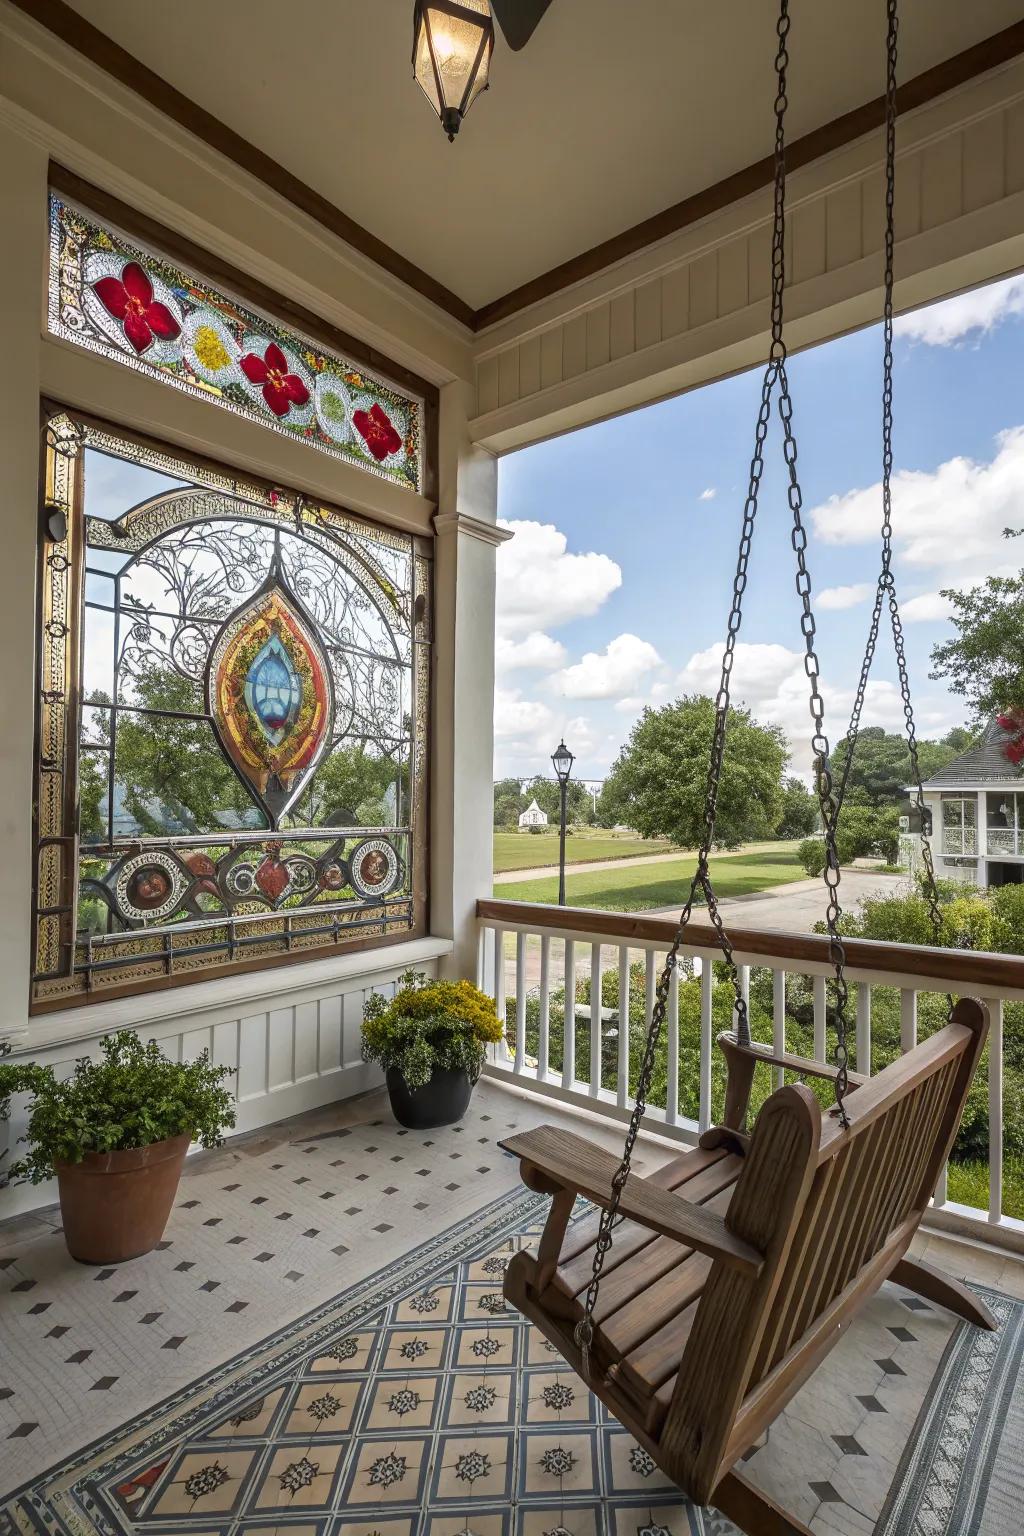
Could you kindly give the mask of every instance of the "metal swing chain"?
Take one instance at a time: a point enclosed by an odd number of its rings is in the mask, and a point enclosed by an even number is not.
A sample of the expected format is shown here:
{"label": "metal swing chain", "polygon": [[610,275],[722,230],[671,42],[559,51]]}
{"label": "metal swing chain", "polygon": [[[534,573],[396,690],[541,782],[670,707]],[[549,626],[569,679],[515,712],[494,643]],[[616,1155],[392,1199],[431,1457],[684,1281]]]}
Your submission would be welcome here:
{"label": "metal swing chain", "polygon": [[914,805],[921,819],[922,860],[925,867],[925,892],[931,925],[937,941],[941,938],[941,920],[931,845],[924,828],[925,805],[907,663],[892,564],[893,387],[893,313],[895,234],[894,226],[897,112],[898,0],[887,0],[887,37],[884,283],[883,324],[882,461],[882,558],[867,641],[847,735],[847,752],[837,798],[840,810],[846,793],[866,695],[866,690],[877,644],[883,604],[889,608],[914,788]]}
{"label": "metal swing chain", "polygon": [[595,1311],[604,1261],[612,1245],[612,1232],[621,1220],[618,1214],[622,1191],[630,1174],[632,1154],[644,1115],[667,1010],[671,980],[698,890],[702,890],[734,990],[737,1035],[742,1044],[750,1041],[748,1011],[732,949],[721,918],[708,867],[713,842],[730,701],[730,681],[734,660],[764,465],[764,448],[770,423],[772,399],[785,355],[783,336],[784,271],[784,240],[786,71],[788,63],[789,0],[781,0],[775,66],[777,75],[775,170],[771,316],[772,347],[763,379],[723,658],[706,787],[703,834],[695,872],[656,989],[652,1018],[641,1060],[634,1103],[625,1139],[623,1158],[611,1182],[611,1198],[600,1218],[591,1279],[586,1295],[583,1315],[573,1333],[581,1355],[583,1375],[589,1377]]}

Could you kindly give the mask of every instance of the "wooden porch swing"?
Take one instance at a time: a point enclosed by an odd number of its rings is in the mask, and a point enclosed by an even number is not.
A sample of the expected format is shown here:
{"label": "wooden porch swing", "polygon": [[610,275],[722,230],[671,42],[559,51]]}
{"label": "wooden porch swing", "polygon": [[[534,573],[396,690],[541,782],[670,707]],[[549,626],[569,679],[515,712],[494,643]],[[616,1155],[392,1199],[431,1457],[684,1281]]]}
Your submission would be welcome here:
{"label": "wooden porch swing", "polygon": [[[658,986],[622,1161],[569,1132],[545,1125],[503,1143],[520,1160],[526,1185],[553,1198],[537,1251],[518,1253],[505,1274],[505,1295],[547,1338],[681,1490],[698,1504],[714,1504],[751,1536],[811,1536],[806,1527],[758,1490],[735,1466],[825,1357],[884,1279],[892,1279],[982,1328],[995,1329],[993,1314],[965,1286],[906,1255],[951,1149],[988,1030],[987,1009],[975,999],[951,1000],[947,1025],[872,1078],[848,1070],[846,957],[839,926],[837,826],[883,606],[890,611],[919,811],[924,805],[891,557],[892,360],[897,0],[887,0],[885,353],[883,399],[882,563],[841,783],[834,783],[824,729],[783,333],[786,87],[790,0],[781,0],[778,27],[771,350],[764,377],[712,742],[702,843],[688,897]],[[817,783],[826,845],[827,924],[835,976],[836,1069],[752,1043],[746,1003],[709,874],[733,663],[772,401],[776,391],[783,429],[812,714]],[[703,893],[735,991],[736,1032],[718,1037],[729,1068],[723,1122],[648,1179],[631,1175],[630,1161],[646,1106],[675,966],[698,890]],[[803,1081],[779,1087],[764,1103],[749,1134],[745,1128],[755,1069],[760,1063],[804,1077],[834,1078],[835,1106],[826,1114]],[[933,924],[939,916],[930,849],[921,837]],[[600,1210],[569,1225],[579,1194]]]}

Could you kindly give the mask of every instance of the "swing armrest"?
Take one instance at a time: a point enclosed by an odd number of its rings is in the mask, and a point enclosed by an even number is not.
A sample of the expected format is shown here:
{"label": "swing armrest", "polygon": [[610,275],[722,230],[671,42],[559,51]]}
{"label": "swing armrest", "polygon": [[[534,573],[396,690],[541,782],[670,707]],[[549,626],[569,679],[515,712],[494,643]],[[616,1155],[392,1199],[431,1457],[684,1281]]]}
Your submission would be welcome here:
{"label": "swing armrest", "polygon": [[[834,1065],[786,1052],[774,1052],[771,1047],[755,1042],[748,1045],[741,1044],[732,1033],[724,1033],[718,1036],[718,1044],[729,1061],[734,1054],[751,1058],[757,1063],[779,1067],[802,1075],[833,1081],[837,1072]],[[850,1091],[866,1084],[870,1079],[864,1075],[851,1070],[847,1073]]]}
{"label": "swing armrest", "polygon": [[[732,1233],[720,1215],[634,1174],[626,1181],[619,1205],[619,1214],[647,1228],[717,1260],[749,1278],[758,1276],[765,1260],[761,1252]],[[527,1186],[549,1194],[570,1189],[605,1209],[611,1204],[613,1178],[619,1166],[619,1159],[571,1132],[545,1125],[509,1138],[500,1145],[521,1160],[521,1174]]]}

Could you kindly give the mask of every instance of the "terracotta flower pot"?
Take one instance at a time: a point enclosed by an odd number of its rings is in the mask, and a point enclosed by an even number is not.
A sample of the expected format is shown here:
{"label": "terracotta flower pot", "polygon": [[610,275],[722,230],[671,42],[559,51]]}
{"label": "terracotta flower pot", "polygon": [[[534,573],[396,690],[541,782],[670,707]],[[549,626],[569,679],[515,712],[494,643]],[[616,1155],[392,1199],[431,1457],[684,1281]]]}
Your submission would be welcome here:
{"label": "terracotta flower pot", "polygon": [[185,1134],[140,1148],[104,1153],[87,1153],[81,1163],[56,1165],[65,1241],[72,1257],[83,1263],[104,1264],[121,1262],[150,1252],[161,1239],[172,1206],[191,1137]]}
{"label": "terracotta flower pot", "polygon": [[436,1069],[428,1083],[420,1088],[410,1089],[401,1071],[396,1068],[389,1068],[386,1073],[386,1081],[393,1113],[400,1124],[407,1128],[421,1130],[452,1124],[462,1118],[470,1101],[473,1085],[466,1070]]}

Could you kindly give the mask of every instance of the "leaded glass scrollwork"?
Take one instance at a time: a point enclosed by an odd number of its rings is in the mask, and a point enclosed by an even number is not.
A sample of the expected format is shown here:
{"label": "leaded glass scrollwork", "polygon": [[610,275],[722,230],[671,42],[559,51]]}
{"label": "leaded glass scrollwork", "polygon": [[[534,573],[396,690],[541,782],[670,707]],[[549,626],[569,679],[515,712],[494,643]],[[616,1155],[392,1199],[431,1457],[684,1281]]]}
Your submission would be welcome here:
{"label": "leaded glass scrollwork", "polygon": [[179,388],[413,490],[420,490],[423,402],[399,390],[380,377],[214,288],[195,273],[186,273],[164,257],[100,222],[95,216],[51,193],[48,329],[54,335],[159,378]]}
{"label": "leaded glass scrollwork", "polygon": [[34,993],[37,1005],[252,961],[417,931],[425,914],[422,836],[429,688],[430,560],[416,541],[279,488],[269,488],[60,414],[47,424],[47,498],[67,514],[67,538],[43,542]]}

